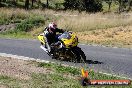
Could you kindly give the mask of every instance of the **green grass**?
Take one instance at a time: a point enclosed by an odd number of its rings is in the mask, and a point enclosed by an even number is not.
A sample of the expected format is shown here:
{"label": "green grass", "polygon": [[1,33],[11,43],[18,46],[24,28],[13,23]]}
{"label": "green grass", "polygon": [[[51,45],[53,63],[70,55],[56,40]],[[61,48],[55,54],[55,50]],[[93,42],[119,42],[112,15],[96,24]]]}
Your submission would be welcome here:
{"label": "green grass", "polygon": [[21,80],[10,77],[2,75],[0,75],[0,85],[3,85],[7,88],[22,88],[22,85],[25,85],[27,81],[25,80]]}
{"label": "green grass", "polygon": [[34,74],[32,75],[33,83],[33,88],[83,88],[81,87],[83,86],[79,85],[78,80],[72,79],[73,78],[64,77],[63,75],[59,74],[47,74],[49,75],[41,74]]}
{"label": "green grass", "polygon": [[[13,8],[9,10],[4,8],[2,9],[0,9],[0,25],[6,25],[15,24],[15,29],[13,26],[13,30],[11,27],[12,30],[7,29],[5,32],[1,32],[0,35],[0,37],[13,38],[36,38],[36,36],[34,36],[29,32],[37,30],[40,27],[44,27],[42,26],[47,25],[48,22],[51,22],[51,20],[58,19],[58,18],[52,15],[49,15],[49,13],[41,13],[38,11],[28,11],[21,9],[13,9]],[[42,32],[43,30],[45,28],[42,28]]]}
{"label": "green grass", "polygon": [[[68,14],[68,12],[56,12],[48,10],[47,11],[37,10],[26,11],[22,9],[8,9],[10,10],[3,8],[5,9],[1,9],[0,18],[1,19],[0,22],[1,26],[3,24],[18,23],[17,26],[16,30],[17,28],[20,31],[30,31],[33,27],[40,26],[47,26],[48,23],[52,21],[54,21],[58,23],[58,27],[63,28],[68,30],[77,32],[78,31],[88,31],[102,29],[106,29],[114,27],[124,26],[131,25],[132,21],[132,20],[131,16],[128,16],[128,17],[123,14],[117,15],[119,14],[111,14],[113,13],[107,14],[103,14],[99,13],[95,14],[90,14],[90,15],[84,12],[84,13],[82,12],[81,14],[77,13],[79,15],[77,16],[69,16],[70,14],[68,16],[64,16]],[[55,16],[52,14],[60,14],[60,16]],[[72,14],[74,15],[74,13]]]}
{"label": "green grass", "polygon": [[[42,73],[33,73],[29,76],[31,76],[29,80],[28,78],[27,80],[15,78],[2,75],[0,75],[0,85],[1,85],[8,88],[131,88],[132,86],[132,85],[120,86],[92,86],[82,87],[80,84],[80,80],[79,80],[81,76],[80,70],[82,69],[71,67],[65,67],[61,65],[50,63],[39,63],[41,62],[37,63],[35,62],[31,64],[37,64],[38,67],[42,67],[46,69],[51,69],[52,73],[46,73],[48,72]],[[95,72],[92,69],[90,72],[89,70],[89,75],[90,79],[97,79],[101,80],[102,79],[108,79],[112,80],[113,79],[122,79],[114,76],[110,76]]]}
{"label": "green grass", "polygon": [[79,70],[75,68],[69,67],[65,67],[60,64],[60,65],[55,64],[51,63],[53,64],[49,63],[39,63],[38,66],[41,67],[45,67],[54,69],[57,73],[70,73],[74,75],[75,75],[79,74]]}
{"label": "green grass", "polygon": [[[63,66],[59,64],[49,63],[40,63],[42,62],[38,63],[38,67],[41,67],[53,69],[55,70],[55,72],[59,74],[60,73],[64,74],[65,73],[69,73],[73,75],[79,75],[80,74],[81,75],[80,71],[81,73],[81,69],[80,68],[68,67]],[[92,69],[89,73],[89,77],[92,79],[121,79],[119,78],[114,76],[110,76],[104,75],[100,73],[95,73]],[[88,71],[89,71],[89,70],[88,69]]]}
{"label": "green grass", "polygon": [[36,39],[38,37],[36,36],[32,36],[31,34],[24,32],[20,32],[14,33],[16,32],[12,33],[7,32],[5,33],[0,33],[0,38],[9,38],[22,39]]}
{"label": "green grass", "polygon": [[[16,24],[16,26],[13,31],[6,31],[6,33],[1,33],[0,31],[0,37],[17,38],[35,38],[36,40],[37,35],[43,32],[45,26],[46,27],[50,22],[54,21],[58,24],[58,28],[61,28],[65,30],[68,30],[76,32],[78,34],[83,31],[85,31],[85,33],[83,35],[88,32],[88,33],[92,32],[97,31],[96,34],[98,34],[94,37],[98,37],[101,33],[98,33],[98,30],[100,30],[104,29],[104,31],[110,30],[110,28],[118,27],[122,26],[123,27],[131,26],[132,22],[132,18],[131,15],[127,14],[116,14],[112,13],[104,14],[100,13],[92,14],[88,14],[84,12],[80,13],[75,11],[65,11],[67,12],[62,11],[44,10],[36,9],[27,11],[23,9],[10,8],[0,8],[0,25],[4,25],[5,24],[7,25],[12,24]],[[83,40],[79,39],[82,43],[95,44],[101,44],[101,45],[123,47],[124,45],[124,44],[123,40],[116,39],[120,41],[118,42],[120,43],[112,43],[112,42],[108,40],[104,41],[98,41],[83,39]],[[130,44],[131,43],[125,43],[127,47],[131,47]],[[109,35],[104,38],[110,37],[111,35],[110,35]],[[126,37],[126,40],[129,40],[128,37]],[[114,41],[115,41],[115,39],[111,39]],[[58,14],[59,15],[54,15],[54,14]],[[82,41],[84,40],[88,40],[86,41]],[[116,36],[114,35],[112,35],[112,36]],[[78,36],[79,38],[81,37],[79,36]]]}
{"label": "green grass", "polygon": [[120,15],[114,14],[104,14],[104,15],[100,13],[96,14],[92,14],[88,15],[90,14],[75,16],[71,17],[67,17],[61,18],[62,19],[58,20],[58,24],[61,28],[65,28],[72,31],[76,32],[89,31],[104,29],[107,29],[115,27],[123,26],[127,26],[132,24],[132,19],[130,15],[128,18],[125,18],[125,15],[121,14]]}
{"label": "green grass", "polygon": [[20,23],[18,24],[15,30],[16,31],[21,32],[22,31],[27,32],[32,30],[30,29],[36,26],[39,26],[41,24],[45,24],[45,20],[44,17],[34,16],[33,16],[29,18],[24,20]]}

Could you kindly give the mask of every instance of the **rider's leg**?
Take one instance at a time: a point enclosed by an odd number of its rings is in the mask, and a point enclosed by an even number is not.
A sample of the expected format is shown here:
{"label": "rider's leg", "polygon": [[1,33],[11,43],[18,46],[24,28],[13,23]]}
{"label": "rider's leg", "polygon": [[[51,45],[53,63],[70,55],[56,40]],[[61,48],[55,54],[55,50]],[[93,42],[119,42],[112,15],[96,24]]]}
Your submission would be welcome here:
{"label": "rider's leg", "polygon": [[61,35],[56,35],[54,38],[55,44],[53,45],[59,45],[60,43],[59,39],[57,38]]}
{"label": "rider's leg", "polygon": [[50,39],[49,34],[47,34],[43,37],[45,37],[45,43],[46,47],[50,53],[51,50],[50,46],[51,42],[50,44]]}
{"label": "rider's leg", "polygon": [[59,34],[55,36],[55,42],[58,42],[59,41],[58,37],[61,35]]}

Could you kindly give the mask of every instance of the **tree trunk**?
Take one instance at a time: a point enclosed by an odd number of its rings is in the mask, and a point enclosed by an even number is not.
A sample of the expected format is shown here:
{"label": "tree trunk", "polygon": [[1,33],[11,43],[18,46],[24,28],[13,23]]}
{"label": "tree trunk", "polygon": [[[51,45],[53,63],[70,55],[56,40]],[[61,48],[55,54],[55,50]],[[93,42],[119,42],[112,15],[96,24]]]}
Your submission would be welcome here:
{"label": "tree trunk", "polygon": [[6,2],[6,0],[3,0],[3,2]]}
{"label": "tree trunk", "polygon": [[112,10],[111,9],[111,6],[112,2],[109,2],[108,4],[109,6],[108,11]]}
{"label": "tree trunk", "polygon": [[122,0],[119,0],[119,14],[121,12],[122,6]]}
{"label": "tree trunk", "polygon": [[16,0],[13,0],[13,3],[16,7]]}
{"label": "tree trunk", "polygon": [[130,0],[128,2],[128,10],[126,11],[130,11],[131,9],[132,1]]}
{"label": "tree trunk", "polygon": [[112,2],[112,0],[109,0],[108,4],[109,6],[108,11],[110,11]]}
{"label": "tree trunk", "polygon": [[32,0],[32,6],[33,8],[34,1],[35,0]]}
{"label": "tree trunk", "polygon": [[41,3],[41,0],[37,0],[39,1],[36,3],[38,3],[38,7],[40,7]]}
{"label": "tree trunk", "polygon": [[25,0],[25,9],[28,10],[29,8],[29,0]]}
{"label": "tree trunk", "polygon": [[49,6],[49,0],[47,0],[47,9]]}

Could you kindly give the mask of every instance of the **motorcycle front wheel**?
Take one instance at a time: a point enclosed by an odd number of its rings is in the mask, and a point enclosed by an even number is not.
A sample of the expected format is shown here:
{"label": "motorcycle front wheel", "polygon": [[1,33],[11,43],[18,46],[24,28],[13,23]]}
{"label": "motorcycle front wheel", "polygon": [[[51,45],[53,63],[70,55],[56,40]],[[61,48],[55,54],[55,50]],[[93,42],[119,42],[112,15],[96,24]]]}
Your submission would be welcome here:
{"label": "motorcycle front wheel", "polygon": [[85,63],[86,61],[86,57],[84,53],[81,49],[82,48],[80,48],[76,46],[76,47],[73,48],[72,51],[74,54],[76,62]]}

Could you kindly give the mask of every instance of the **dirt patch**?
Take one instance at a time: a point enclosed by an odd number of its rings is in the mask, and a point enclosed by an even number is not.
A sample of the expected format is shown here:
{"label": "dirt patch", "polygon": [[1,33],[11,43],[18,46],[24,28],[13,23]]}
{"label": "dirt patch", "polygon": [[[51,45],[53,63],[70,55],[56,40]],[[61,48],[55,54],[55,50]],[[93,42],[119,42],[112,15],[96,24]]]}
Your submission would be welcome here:
{"label": "dirt patch", "polygon": [[15,59],[12,58],[0,57],[0,75],[6,75],[10,77],[14,77],[19,79],[23,79],[27,80],[31,78],[31,74],[34,73],[41,73],[48,74],[53,72],[52,69],[45,68],[39,67],[34,63],[36,62],[31,61],[27,61]]}
{"label": "dirt patch", "polygon": [[8,87],[4,85],[0,85],[0,88],[8,88]]}
{"label": "dirt patch", "polygon": [[0,25],[0,32],[5,32],[3,31],[11,30],[15,29],[16,25],[17,24],[9,24],[7,25]]}
{"label": "dirt patch", "polygon": [[132,46],[132,40],[131,42],[132,36],[132,26],[124,26],[126,27],[120,26],[122,27],[117,27],[105,29],[102,29],[91,31],[80,32],[76,33],[78,35],[79,39],[80,40],[81,40],[88,43],[90,42],[103,45],[108,45],[119,46],[128,47],[132,47],[131,44]]}

